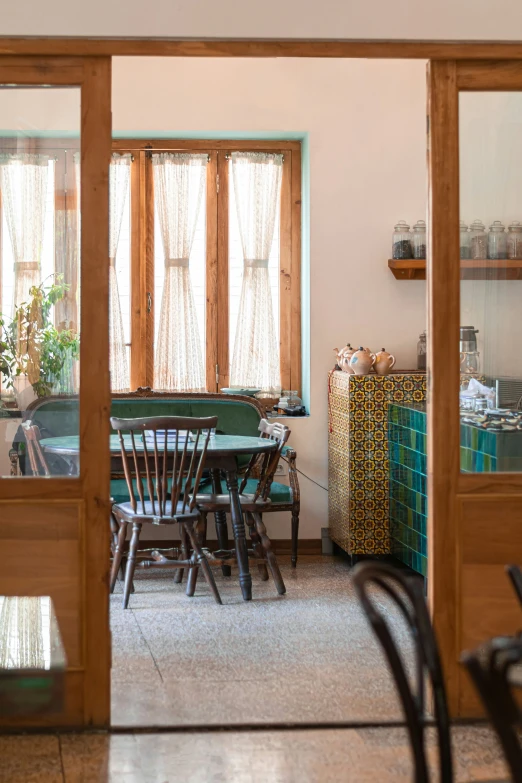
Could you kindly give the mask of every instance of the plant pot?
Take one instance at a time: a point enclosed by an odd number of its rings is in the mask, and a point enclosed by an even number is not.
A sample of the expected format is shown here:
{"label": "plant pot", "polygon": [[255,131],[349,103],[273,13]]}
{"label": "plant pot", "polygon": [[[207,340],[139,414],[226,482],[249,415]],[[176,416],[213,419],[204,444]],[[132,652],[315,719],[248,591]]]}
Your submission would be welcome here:
{"label": "plant pot", "polygon": [[34,390],[32,385],[26,375],[20,375],[13,380],[13,384],[17,406],[20,411],[26,411],[29,405],[37,399],[37,395]]}

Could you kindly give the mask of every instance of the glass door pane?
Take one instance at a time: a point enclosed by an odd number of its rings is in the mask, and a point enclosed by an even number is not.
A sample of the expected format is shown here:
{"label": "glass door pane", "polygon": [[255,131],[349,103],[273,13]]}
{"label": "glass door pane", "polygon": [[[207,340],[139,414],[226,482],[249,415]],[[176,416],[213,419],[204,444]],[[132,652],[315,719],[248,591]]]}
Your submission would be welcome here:
{"label": "glass door pane", "polygon": [[[79,472],[79,417],[78,396],[80,379],[79,356],[80,339],[79,316],[80,228],[78,186],[80,162],[80,88],[29,87],[0,89],[0,320],[1,324],[0,387],[0,476],[75,475]],[[71,438],[69,452],[60,451],[60,443],[47,441],[57,437]]]}
{"label": "glass door pane", "polygon": [[522,286],[522,92],[464,92],[459,95],[459,125],[461,249],[461,312],[460,351],[461,471],[474,473],[522,470],[522,353],[520,349],[521,332],[518,320]]}

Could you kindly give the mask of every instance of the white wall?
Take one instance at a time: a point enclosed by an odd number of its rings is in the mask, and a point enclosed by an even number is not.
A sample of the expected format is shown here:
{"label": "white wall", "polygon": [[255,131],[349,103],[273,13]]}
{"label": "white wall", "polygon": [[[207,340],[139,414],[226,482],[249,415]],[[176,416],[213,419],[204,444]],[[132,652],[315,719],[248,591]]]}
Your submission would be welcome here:
{"label": "white wall", "polygon": [[[384,346],[396,355],[399,368],[415,367],[417,335],[425,328],[425,283],[396,281],[387,268],[393,224],[399,219],[415,220],[425,217],[426,169],[425,140],[425,66],[422,62],[346,60],[237,60],[114,58],[113,117],[115,134],[128,131],[166,133],[235,131],[254,132],[308,132],[310,148],[311,214],[311,418],[292,421],[292,442],[297,449],[299,469],[326,488],[327,484],[327,373],[334,363],[333,348],[348,341],[378,350]],[[327,526],[327,493],[302,476],[302,538],[319,538],[321,526]],[[275,539],[289,537],[288,516],[269,527]]]}
{"label": "white wall", "polygon": [[147,37],[250,38],[306,38],[464,40],[512,40],[519,37],[518,31],[522,20],[522,6],[518,0],[400,0],[321,0],[263,0],[188,0],[150,0],[145,4],[139,0],[91,0],[87,3],[73,3],[69,0],[27,0],[17,3],[3,3],[1,35]]}

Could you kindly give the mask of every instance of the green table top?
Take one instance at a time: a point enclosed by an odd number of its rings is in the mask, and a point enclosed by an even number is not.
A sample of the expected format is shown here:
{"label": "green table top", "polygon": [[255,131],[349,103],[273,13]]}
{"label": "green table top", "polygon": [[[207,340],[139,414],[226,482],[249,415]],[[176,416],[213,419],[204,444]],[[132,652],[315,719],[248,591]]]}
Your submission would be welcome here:
{"label": "green table top", "polygon": [[[230,435],[215,435],[209,442],[207,453],[214,455],[237,455],[244,454],[248,455],[270,451],[277,447],[277,443],[269,439],[246,436]],[[58,455],[69,456],[77,455],[79,451],[79,436],[63,436],[65,437],[46,438],[41,440],[41,444],[46,452]],[[110,438],[110,451],[114,454],[119,454],[121,450],[119,436],[112,434]],[[135,439],[137,451],[143,451],[143,443],[139,434]],[[124,441],[131,451],[131,437],[125,434]],[[187,450],[193,450],[194,442],[189,442]],[[180,446],[177,451],[182,451],[184,446]],[[202,440],[198,446],[202,446]],[[153,450],[149,446],[149,451]]]}

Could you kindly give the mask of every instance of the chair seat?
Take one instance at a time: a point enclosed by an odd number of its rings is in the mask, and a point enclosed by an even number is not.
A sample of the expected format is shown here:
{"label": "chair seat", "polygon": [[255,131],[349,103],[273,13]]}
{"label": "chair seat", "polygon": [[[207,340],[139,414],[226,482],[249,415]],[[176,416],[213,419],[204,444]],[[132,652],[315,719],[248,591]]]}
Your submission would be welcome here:
{"label": "chair seat", "polygon": [[[290,487],[284,484],[277,482],[272,482],[269,498],[272,504],[277,504],[286,503],[291,504],[293,500],[292,491]],[[250,495],[253,496],[258,485],[258,479],[248,479],[243,494],[246,496]],[[211,495],[212,493],[212,488],[210,485],[206,486],[200,486],[198,492],[198,496]]]}
{"label": "chair seat", "polygon": [[[196,521],[199,519],[200,515],[197,509],[191,512],[187,509],[183,512],[182,502],[179,502],[173,515],[160,515],[157,501],[153,506],[152,501],[145,501],[144,506],[144,514],[142,505],[139,501],[135,512],[130,502],[116,503],[112,509],[114,514],[117,519],[123,519],[127,521],[137,521],[154,524],[176,524],[177,522]],[[171,503],[167,502],[167,509],[168,511]]]}

